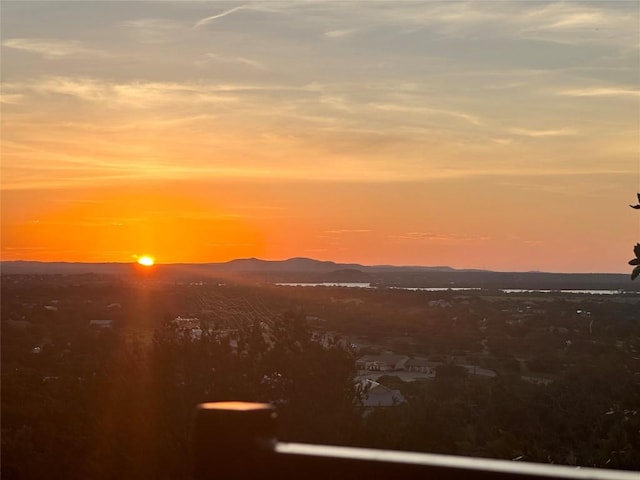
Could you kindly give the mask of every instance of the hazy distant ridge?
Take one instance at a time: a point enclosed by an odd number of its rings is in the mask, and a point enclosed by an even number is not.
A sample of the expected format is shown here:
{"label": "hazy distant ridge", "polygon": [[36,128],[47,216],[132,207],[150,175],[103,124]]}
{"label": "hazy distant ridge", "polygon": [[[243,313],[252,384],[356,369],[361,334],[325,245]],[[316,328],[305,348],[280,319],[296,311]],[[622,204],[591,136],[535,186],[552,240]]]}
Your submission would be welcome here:
{"label": "hazy distant ridge", "polygon": [[[221,278],[272,283],[285,282],[307,282],[311,283],[334,282],[346,282],[369,283],[380,286],[417,287],[449,287],[515,289],[587,289],[640,290],[640,284],[633,283],[627,274],[582,273],[508,272],[498,272],[485,270],[457,269],[445,266],[408,266],[345,264],[308,258],[293,258],[285,260],[264,260],[253,258],[246,258],[219,263],[168,264],[154,266],[155,278],[166,280]],[[44,275],[53,274],[69,275],[82,274],[115,275],[127,276],[144,271],[144,267],[131,263],[84,263],[62,262],[0,261],[0,271],[3,275],[16,274]]]}
{"label": "hazy distant ridge", "polygon": [[[297,257],[284,260],[264,260],[255,258],[237,259],[220,263],[186,263],[161,265],[157,267],[167,270],[171,270],[179,268],[188,268],[193,271],[205,271],[231,273],[264,273],[295,272],[328,273],[338,270],[353,269],[370,272],[381,271],[457,271],[451,267],[407,266],[394,266],[390,265],[368,266],[357,264],[338,263],[331,261],[321,261],[309,258]],[[131,263],[103,263],[67,262],[11,261],[2,261],[0,265],[1,274],[77,274],[84,273],[107,274],[125,274],[135,265]]]}

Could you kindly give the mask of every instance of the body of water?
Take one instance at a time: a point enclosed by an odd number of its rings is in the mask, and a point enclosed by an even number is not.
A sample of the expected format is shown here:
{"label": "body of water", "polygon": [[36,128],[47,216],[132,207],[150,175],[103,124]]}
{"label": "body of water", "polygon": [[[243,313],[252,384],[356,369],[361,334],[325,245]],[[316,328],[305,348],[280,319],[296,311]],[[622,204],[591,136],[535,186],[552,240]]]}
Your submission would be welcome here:
{"label": "body of water", "polygon": [[340,283],[325,282],[321,283],[276,283],[277,286],[283,286],[306,287],[338,287],[361,288],[375,288],[377,287],[372,287],[370,283]]}
{"label": "body of water", "polygon": [[[638,294],[638,292],[629,292],[621,290],[603,289],[505,289],[485,289],[488,290],[497,290],[503,293],[509,294],[528,293],[558,293],[575,294],[598,295],[607,295]],[[358,288],[380,288],[369,283],[364,283],[338,282],[334,283],[330,282],[325,282],[321,283],[276,283],[277,286],[304,287],[335,287]],[[438,292],[445,291],[482,291],[483,289],[479,287],[398,287],[393,286],[389,287],[379,287],[402,290]]]}

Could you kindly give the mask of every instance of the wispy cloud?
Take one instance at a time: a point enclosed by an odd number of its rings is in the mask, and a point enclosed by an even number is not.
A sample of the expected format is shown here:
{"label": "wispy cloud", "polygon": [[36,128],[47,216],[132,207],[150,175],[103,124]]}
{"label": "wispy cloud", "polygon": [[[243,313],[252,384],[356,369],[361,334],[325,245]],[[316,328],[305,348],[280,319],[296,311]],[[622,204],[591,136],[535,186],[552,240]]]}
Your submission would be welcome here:
{"label": "wispy cloud", "polygon": [[368,229],[338,229],[336,230],[327,230],[323,233],[334,234],[341,234],[368,233],[372,231]]}
{"label": "wispy cloud", "polygon": [[[514,24],[521,28],[520,35],[525,38],[552,42],[570,45],[582,45],[595,44],[613,46],[624,51],[633,48],[637,49],[639,45],[637,36],[638,24],[637,11],[620,9],[620,4],[616,5],[612,2],[560,2],[538,5],[531,1],[532,7],[523,10]],[[633,37],[628,34],[636,30]]]}
{"label": "wispy cloud", "polygon": [[334,39],[341,38],[349,37],[355,34],[358,30],[356,29],[339,29],[335,30],[330,30],[323,33],[325,37]]}
{"label": "wispy cloud", "polygon": [[163,30],[176,28],[180,26],[180,24],[174,21],[160,18],[143,18],[135,20],[129,20],[122,22],[122,26],[138,29],[150,29],[155,30],[159,29]]}
{"label": "wispy cloud", "polygon": [[53,59],[65,57],[102,57],[107,56],[107,52],[100,50],[84,47],[80,41],[67,41],[51,39],[21,38],[13,38],[2,41],[2,46],[40,55],[48,59]]}
{"label": "wispy cloud", "polygon": [[[582,168],[574,158],[591,146],[621,144],[619,157],[632,155],[632,133],[621,134],[620,124],[632,131],[634,118],[625,104],[609,100],[639,98],[632,82],[633,64],[610,48],[562,48],[527,39],[562,32],[582,38],[578,28],[598,28],[597,20],[622,22],[620,14],[602,4],[505,2],[500,10],[481,2],[345,2],[338,7],[331,2],[230,3],[198,4],[181,11],[164,2],[137,17],[119,16],[119,39],[87,34],[87,28],[66,32],[67,36],[84,42],[48,42],[47,47],[13,38],[13,48],[29,48],[59,56],[91,51],[87,46],[109,46],[114,55],[87,76],[84,62],[41,62],[46,68],[18,65],[23,55],[12,55],[14,73],[2,91],[10,117],[3,118],[7,139],[42,150],[27,152],[9,144],[11,181],[21,178],[44,181],[48,171],[58,180],[72,176],[74,162],[80,166],[77,177],[143,178],[232,176],[312,180],[387,181],[431,181],[470,178],[571,175]],[[171,63],[166,62],[165,48],[130,41],[137,33],[173,37]],[[205,75],[193,66],[198,58],[212,63],[216,75]],[[565,55],[592,71],[569,71]],[[622,171],[625,167],[611,159],[600,168]],[[577,148],[552,149],[555,137]],[[268,17],[274,22],[259,22],[258,13],[282,13]],[[497,44],[496,37],[514,37],[519,41]],[[590,134],[615,128],[618,136]],[[37,168],[17,171],[32,159]],[[144,68],[136,68],[132,62],[144,57]],[[27,29],[10,36],[29,38]],[[313,41],[314,58],[305,57]],[[599,117],[608,121],[600,128],[595,124]],[[58,160],[63,168],[46,167]],[[627,34],[636,30],[620,23]],[[625,67],[629,70],[613,72],[613,67]],[[117,152],[108,143],[124,147]],[[488,82],[499,86],[489,91]],[[48,31],[42,37],[57,37]]]}
{"label": "wispy cloud", "polygon": [[104,103],[109,108],[119,105],[142,108],[146,108],[191,100],[197,102],[226,102],[236,100],[232,94],[233,87],[226,85],[217,85],[196,83],[150,82],[139,81],[115,83],[93,78],[52,76],[33,80],[19,84],[13,83],[4,84],[4,90],[11,95],[33,92],[42,95],[64,95],[77,98],[84,101]]}
{"label": "wispy cloud", "polygon": [[453,241],[482,241],[491,240],[490,236],[474,234],[443,233],[427,232],[408,232],[397,235],[391,235],[390,238],[406,240],[435,241],[439,242],[442,241],[446,242]]}
{"label": "wispy cloud", "polygon": [[21,102],[24,97],[24,95],[20,94],[14,94],[2,92],[0,92],[0,103],[9,104],[17,104],[21,103]]}
{"label": "wispy cloud", "polygon": [[558,91],[558,95],[583,97],[584,96],[625,96],[640,97],[640,89],[636,89],[623,87],[590,87],[592,88],[573,89]]}
{"label": "wispy cloud", "polygon": [[29,220],[22,222],[17,223],[19,224],[27,225],[48,226],[75,227],[96,228],[105,228],[122,227],[127,224],[144,221],[143,217],[131,219],[101,218],[74,220],[63,219],[59,220],[49,220],[43,221],[38,219],[34,220]]}
{"label": "wispy cloud", "polygon": [[537,138],[538,137],[546,137],[567,136],[576,135],[579,133],[576,129],[568,128],[555,129],[543,130],[537,130],[517,128],[513,128],[508,131],[514,134],[524,136]]}
{"label": "wispy cloud", "polygon": [[203,26],[208,24],[216,20],[227,16],[241,10],[247,9],[250,6],[245,4],[246,5],[241,5],[224,11],[214,15],[203,18],[199,20],[194,24],[192,28],[196,29]]}
{"label": "wispy cloud", "polygon": [[428,31],[436,33],[440,38],[505,38],[533,40],[574,45],[594,44],[609,45],[621,49],[638,48],[637,32],[634,37],[629,36],[630,29],[637,31],[637,10],[633,11],[632,2],[628,2],[629,8],[621,8],[620,2],[501,2],[499,9],[491,2],[394,2],[393,8],[386,2],[352,2],[340,5],[344,12],[343,18],[350,20],[349,27],[332,29],[337,32],[366,27],[368,31],[395,28],[404,33],[413,34]]}
{"label": "wispy cloud", "polygon": [[552,29],[570,29],[578,27],[595,27],[603,25],[607,20],[611,20],[610,13],[608,16],[605,9],[601,9],[597,4],[588,5],[573,3],[566,3],[560,2],[553,4],[542,4],[541,6],[535,5],[532,8],[525,10],[521,16],[522,21],[529,21],[537,30]]}
{"label": "wispy cloud", "polygon": [[266,69],[262,63],[258,61],[238,56],[228,56],[212,53],[206,53],[205,56],[206,60],[202,62],[199,62],[200,66],[210,62],[229,63],[233,63],[246,65],[255,69],[262,70]]}
{"label": "wispy cloud", "polygon": [[401,112],[428,115],[442,115],[461,119],[476,126],[483,124],[480,118],[472,114],[450,110],[418,106],[413,106],[397,104],[387,104],[375,103],[371,105],[378,110]]}
{"label": "wispy cloud", "polygon": [[175,21],[161,18],[142,18],[140,19],[124,21],[121,25],[131,31],[137,38],[139,42],[152,44],[168,42],[173,40],[177,32],[185,28],[189,28],[186,24]]}

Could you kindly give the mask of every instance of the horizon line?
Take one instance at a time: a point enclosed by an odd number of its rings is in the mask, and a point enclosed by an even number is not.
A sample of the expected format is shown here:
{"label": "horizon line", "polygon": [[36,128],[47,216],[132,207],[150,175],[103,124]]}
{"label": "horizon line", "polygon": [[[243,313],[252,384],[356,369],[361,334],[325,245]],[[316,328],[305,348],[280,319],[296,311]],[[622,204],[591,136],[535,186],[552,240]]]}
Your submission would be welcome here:
{"label": "horizon line", "polygon": [[[339,262],[332,260],[322,260],[311,257],[303,257],[298,256],[279,259],[266,259],[255,257],[241,257],[223,261],[183,262],[160,263],[156,262],[154,267],[170,266],[193,265],[221,265],[236,261],[247,260],[253,260],[263,262],[284,262],[294,260],[309,260],[321,263],[332,263],[337,266],[344,265],[355,265],[368,268],[384,267],[391,268],[416,268],[439,269],[449,269],[458,272],[479,272],[502,273],[524,273],[586,275],[628,275],[628,272],[614,272],[592,271],[586,272],[531,270],[496,270],[485,268],[461,267],[452,267],[448,265],[391,264],[390,263],[372,264],[364,264],[357,262]],[[64,264],[89,265],[137,265],[137,261],[82,261],[60,260],[35,260],[15,259],[13,260],[0,260],[0,265],[10,263]]]}

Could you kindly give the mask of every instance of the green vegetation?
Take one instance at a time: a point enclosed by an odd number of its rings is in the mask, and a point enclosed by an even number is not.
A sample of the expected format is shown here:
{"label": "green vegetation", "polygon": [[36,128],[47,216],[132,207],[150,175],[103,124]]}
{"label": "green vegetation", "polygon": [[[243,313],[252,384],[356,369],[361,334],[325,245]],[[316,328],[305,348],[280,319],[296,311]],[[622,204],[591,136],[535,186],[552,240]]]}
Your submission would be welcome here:
{"label": "green vegetation", "polygon": [[[464,293],[340,288],[285,288],[208,284],[156,284],[101,277],[3,277],[2,292],[2,478],[191,478],[190,430],[194,406],[201,401],[237,400],[266,401],[277,404],[281,440],[350,445],[629,469],[640,469],[640,319],[637,295],[504,294],[486,291]],[[363,408],[354,388],[357,358],[387,351],[409,358],[424,358],[437,367],[435,373],[409,382],[407,370],[377,372],[377,382],[399,392],[406,401],[393,407]],[[183,328],[176,318],[197,318],[197,328]],[[111,320],[110,326],[90,326],[90,320]]]}

